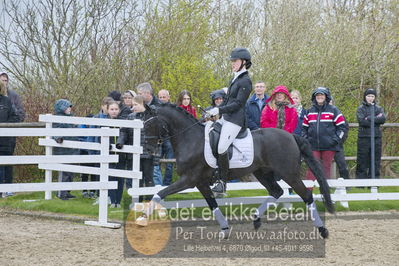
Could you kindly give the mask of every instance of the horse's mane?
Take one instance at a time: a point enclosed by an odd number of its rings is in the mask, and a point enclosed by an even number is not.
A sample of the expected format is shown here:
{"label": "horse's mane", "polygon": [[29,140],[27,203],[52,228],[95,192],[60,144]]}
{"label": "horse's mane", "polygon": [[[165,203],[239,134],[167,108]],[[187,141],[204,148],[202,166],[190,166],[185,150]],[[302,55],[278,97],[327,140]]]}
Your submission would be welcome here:
{"label": "horse's mane", "polygon": [[199,121],[199,120],[182,108],[176,105],[177,104],[167,103],[162,103],[158,106],[161,107],[165,107],[172,108],[176,110],[186,116],[191,122],[196,123],[197,123],[202,126],[204,127],[205,126],[201,123],[198,123]]}

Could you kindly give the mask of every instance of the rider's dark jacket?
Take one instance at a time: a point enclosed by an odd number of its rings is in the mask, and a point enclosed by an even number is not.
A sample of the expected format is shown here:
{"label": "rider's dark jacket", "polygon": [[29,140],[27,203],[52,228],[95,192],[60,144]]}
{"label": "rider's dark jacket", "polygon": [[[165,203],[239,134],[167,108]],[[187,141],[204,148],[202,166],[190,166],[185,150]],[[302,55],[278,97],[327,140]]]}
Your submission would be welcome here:
{"label": "rider's dark jacket", "polygon": [[230,85],[228,89],[226,97],[224,101],[219,108],[219,111],[225,120],[235,124],[245,129],[247,127],[245,109],[245,105],[247,101],[252,90],[252,83],[249,76],[247,70],[238,76]]}

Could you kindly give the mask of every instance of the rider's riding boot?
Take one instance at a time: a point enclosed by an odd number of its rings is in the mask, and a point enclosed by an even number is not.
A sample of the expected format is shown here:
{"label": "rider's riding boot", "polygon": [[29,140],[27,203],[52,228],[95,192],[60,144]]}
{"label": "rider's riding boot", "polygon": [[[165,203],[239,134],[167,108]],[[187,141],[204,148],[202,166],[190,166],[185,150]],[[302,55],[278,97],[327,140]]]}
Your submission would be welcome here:
{"label": "rider's riding boot", "polygon": [[219,181],[216,186],[212,189],[213,192],[220,193],[226,193],[226,183],[228,175],[229,167],[229,158],[228,151],[224,152],[226,153],[220,154],[219,155],[217,161],[219,169]]}

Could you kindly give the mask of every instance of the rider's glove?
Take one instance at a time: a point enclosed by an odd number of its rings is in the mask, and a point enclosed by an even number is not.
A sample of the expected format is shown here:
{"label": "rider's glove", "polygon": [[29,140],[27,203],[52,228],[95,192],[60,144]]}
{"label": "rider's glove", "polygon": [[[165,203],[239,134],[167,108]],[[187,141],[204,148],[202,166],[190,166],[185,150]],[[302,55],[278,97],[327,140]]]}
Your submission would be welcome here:
{"label": "rider's glove", "polygon": [[207,114],[210,116],[215,116],[219,114],[219,108],[217,107],[212,108],[211,110],[207,111]]}

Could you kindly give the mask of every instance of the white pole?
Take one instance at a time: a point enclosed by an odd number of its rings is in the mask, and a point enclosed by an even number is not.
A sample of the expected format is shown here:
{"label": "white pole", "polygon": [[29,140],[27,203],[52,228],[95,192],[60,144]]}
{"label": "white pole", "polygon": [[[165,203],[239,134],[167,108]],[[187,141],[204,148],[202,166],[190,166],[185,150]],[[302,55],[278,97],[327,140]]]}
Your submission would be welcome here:
{"label": "white pole", "polygon": [[[139,172],[140,170],[140,154],[136,153],[133,153],[132,156],[132,170],[136,172]],[[137,128],[134,128],[133,131],[133,146],[140,146],[141,144],[141,129]],[[132,188],[134,189],[139,187],[140,183],[139,179],[135,178],[132,181]],[[139,201],[139,200],[138,196],[132,196],[132,205],[133,207],[134,203]]]}
{"label": "white pole", "polygon": [[[52,171],[50,170],[45,170],[45,183],[51,183],[52,181]],[[45,155],[47,156],[51,156],[53,153],[53,148],[50,146],[46,146],[45,149]],[[51,200],[52,198],[52,191],[45,191],[45,200]],[[46,129],[51,128],[52,128],[52,123],[50,122],[46,122]],[[49,136],[44,137],[47,139],[51,139],[51,137]],[[51,114],[47,114],[45,115],[51,116]]]}
{"label": "white pole", "polygon": [[[99,203],[99,224],[107,224],[108,206],[108,190],[106,189],[102,189],[100,190]],[[100,182],[108,182],[109,178],[107,172],[109,167],[109,163],[100,163]],[[109,155],[109,147],[110,143],[109,141],[109,137],[105,136],[102,136],[101,139],[101,152],[100,150],[101,155]]]}

